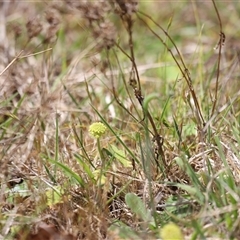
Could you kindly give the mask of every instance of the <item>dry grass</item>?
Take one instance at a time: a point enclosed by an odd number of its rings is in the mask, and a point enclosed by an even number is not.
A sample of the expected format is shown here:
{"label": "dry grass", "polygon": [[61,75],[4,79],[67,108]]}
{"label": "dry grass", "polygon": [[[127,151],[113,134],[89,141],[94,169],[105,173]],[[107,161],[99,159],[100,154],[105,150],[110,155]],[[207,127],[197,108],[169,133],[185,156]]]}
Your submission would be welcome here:
{"label": "dry grass", "polygon": [[[180,227],[186,238],[199,239],[239,238],[239,173],[240,169],[239,136],[240,107],[239,74],[239,45],[237,41],[237,4],[220,2],[214,7],[214,2],[141,2],[116,0],[99,2],[67,1],[42,3],[8,2],[1,3],[0,40],[0,158],[1,169],[0,178],[0,239],[159,239],[159,229],[172,220]],[[107,133],[97,141],[88,132],[89,126],[96,121],[102,121],[108,128]],[[135,201],[146,215],[151,212],[151,221],[130,205],[131,201]],[[136,193],[142,201],[125,197],[129,193]],[[225,33],[219,41],[219,32]]]}

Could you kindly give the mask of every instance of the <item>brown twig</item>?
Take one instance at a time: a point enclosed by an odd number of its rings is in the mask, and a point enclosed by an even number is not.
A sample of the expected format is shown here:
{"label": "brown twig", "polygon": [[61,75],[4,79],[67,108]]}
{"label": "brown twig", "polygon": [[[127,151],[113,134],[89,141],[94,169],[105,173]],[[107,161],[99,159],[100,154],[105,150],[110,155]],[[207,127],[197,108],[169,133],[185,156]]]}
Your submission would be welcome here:
{"label": "brown twig", "polygon": [[8,67],[6,67],[1,71],[0,76],[12,65],[16,60],[17,62],[17,58],[18,60],[20,56],[23,52],[23,50],[21,50],[19,54],[6,66]]}
{"label": "brown twig", "polygon": [[225,34],[223,33],[222,24],[221,18],[214,0],[212,0],[214,6],[215,12],[216,12],[219,24],[219,32],[220,38],[218,43],[216,47],[217,50],[217,48],[219,49],[218,53],[217,68],[217,74],[215,88],[215,94],[214,96],[212,109],[211,113],[211,117],[213,116],[216,108],[218,97],[219,80],[220,72],[221,57],[222,47],[224,45],[225,41]]}

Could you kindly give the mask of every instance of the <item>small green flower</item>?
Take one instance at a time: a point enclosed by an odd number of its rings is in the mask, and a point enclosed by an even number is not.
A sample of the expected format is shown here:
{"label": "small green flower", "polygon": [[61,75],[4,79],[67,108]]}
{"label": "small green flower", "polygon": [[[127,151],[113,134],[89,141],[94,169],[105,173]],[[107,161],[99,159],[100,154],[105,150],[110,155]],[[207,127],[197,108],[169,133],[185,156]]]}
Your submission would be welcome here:
{"label": "small green flower", "polygon": [[179,226],[178,226],[174,223],[171,222],[162,227],[162,229],[160,231],[160,235],[162,239],[163,240],[184,240],[184,239],[183,235]]}
{"label": "small green flower", "polygon": [[89,128],[89,131],[92,136],[96,138],[98,138],[102,136],[106,131],[107,127],[102,123],[101,122],[98,122],[91,124]]}

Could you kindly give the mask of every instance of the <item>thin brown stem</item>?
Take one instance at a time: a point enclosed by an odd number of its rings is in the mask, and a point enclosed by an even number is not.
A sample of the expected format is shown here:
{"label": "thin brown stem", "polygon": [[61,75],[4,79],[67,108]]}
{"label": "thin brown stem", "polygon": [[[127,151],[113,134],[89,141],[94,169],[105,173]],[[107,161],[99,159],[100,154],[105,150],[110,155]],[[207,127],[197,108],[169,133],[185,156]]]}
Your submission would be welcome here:
{"label": "thin brown stem", "polygon": [[220,75],[220,71],[221,57],[222,47],[225,41],[225,34],[223,33],[222,24],[221,18],[214,0],[212,0],[212,1],[215,11],[216,12],[219,24],[219,32],[220,38],[216,48],[220,49],[219,50],[218,52],[217,69],[217,74],[215,88],[215,93],[213,101],[212,111],[211,112],[211,116],[213,116],[216,108],[218,97],[219,79]]}

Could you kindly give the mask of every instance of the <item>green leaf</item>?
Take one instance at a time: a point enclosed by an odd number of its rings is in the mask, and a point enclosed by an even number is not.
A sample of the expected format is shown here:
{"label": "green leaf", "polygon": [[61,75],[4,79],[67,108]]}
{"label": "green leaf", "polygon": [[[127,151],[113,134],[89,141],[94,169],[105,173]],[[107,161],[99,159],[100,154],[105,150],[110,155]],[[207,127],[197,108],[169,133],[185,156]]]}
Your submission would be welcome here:
{"label": "green leaf", "polygon": [[66,175],[68,175],[68,176],[73,178],[83,187],[85,186],[85,182],[84,181],[77,173],[73,172],[70,168],[63,164],[59,162],[55,161],[51,159],[47,159],[54,164],[55,164],[63,170]]}
{"label": "green leaf", "polygon": [[146,208],[142,200],[135,194],[131,193],[127,193],[125,197],[125,200],[127,205],[131,210],[134,213],[139,217],[146,222],[151,222],[151,224],[155,225],[153,217],[152,218],[150,210],[146,209]]}
{"label": "green leaf", "polygon": [[113,225],[112,224],[109,228],[110,233],[111,231],[113,232],[117,232],[118,234],[119,239],[139,239],[139,237],[135,231],[128,226],[122,222],[120,221],[115,222]]}
{"label": "green leaf", "polygon": [[182,184],[177,184],[174,186],[176,186],[186,191],[191,195],[193,195],[193,196],[198,194],[198,190],[194,187],[188,185]]}
{"label": "green leaf", "polygon": [[86,172],[87,174],[90,179],[94,179],[94,175],[91,169],[90,170],[90,166],[84,161],[80,155],[76,154],[74,154],[75,157],[79,164],[84,170],[85,174]]}
{"label": "green leaf", "polygon": [[52,206],[59,203],[62,203],[62,197],[63,191],[61,187],[62,186],[58,186],[53,189],[52,188],[46,191],[47,202],[47,206],[51,207]]}
{"label": "green leaf", "polygon": [[113,156],[122,163],[124,167],[131,167],[132,165],[131,161],[128,160],[124,151],[119,149],[114,145],[110,145],[110,150]]}

